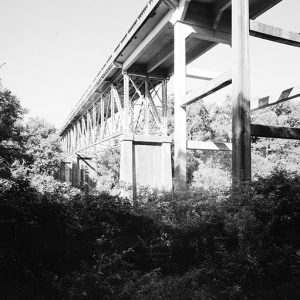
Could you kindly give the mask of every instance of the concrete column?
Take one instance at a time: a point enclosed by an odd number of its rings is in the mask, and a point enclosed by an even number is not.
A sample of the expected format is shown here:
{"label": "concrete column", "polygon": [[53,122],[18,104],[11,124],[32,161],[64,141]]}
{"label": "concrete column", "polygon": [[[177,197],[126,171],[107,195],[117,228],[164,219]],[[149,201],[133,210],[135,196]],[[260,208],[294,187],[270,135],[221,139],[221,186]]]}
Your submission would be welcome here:
{"label": "concrete column", "polygon": [[[97,167],[97,162],[95,158],[93,158],[91,162],[91,166],[93,167],[91,170],[90,174],[91,183],[93,187],[96,187],[98,174]],[[95,152],[96,154],[96,151]]]}
{"label": "concrete column", "polygon": [[72,186],[72,163],[70,162],[71,163],[67,163],[65,167],[65,181],[71,184]]}
{"label": "concrete column", "polygon": [[174,186],[175,190],[181,190],[186,188],[186,109],[181,107],[181,104],[185,98],[186,94],[186,40],[187,34],[185,26],[178,21],[174,26],[174,93],[175,97],[174,104]]}
{"label": "concrete column", "polygon": [[133,135],[127,134],[121,142],[120,144],[121,148],[120,155],[120,181],[126,184],[131,186],[134,184],[133,179],[133,137],[128,137]]}
{"label": "concrete column", "polygon": [[65,169],[65,180],[64,180],[65,182],[72,183],[71,177],[72,171],[72,164],[70,163],[65,163],[64,167]]}
{"label": "concrete column", "polygon": [[233,61],[233,73],[232,108],[233,113],[232,126],[232,170],[233,186],[238,186],[242,183],[251,180],[251,136],[250,113],[250,92],[249,59],[249,0],[232,0],[232,39]]}
{"label": "concrete column", "polygon": [[[136,205],[136,188],[134,168],[134,149],[133,138],[124,137],[126,138],[123,140],[121,140],[120,163],[120,183],[124,184],[126,188],[127,189],[122,191],[121,196],[127,198],[132,199],[134,205],[135,203]],[[127,134],[126,136],[128,135],[129,136],[131,134]]]}
{"label": "concrete column", "polygon": [[78,180],[78,172],[79,174],[78,169],[79,169],[78,165],[78,162],[77,157],[72,157],[72,161],[71,174],[71,181],[73,186],[78,186],[79,181]]}
{"label": "concrete column", "polygon": [[162,154],[162,188],[166,191],[172,191],[172,174],[171,155],[171,142],[163,142],[161,148]]}
{"label": "concrete column", "polygon": [[66,168],[66,163],[61,161],[60,163],[59,170],[58,178],[61,182],[65,182],[66,180],[65,172]]}
{"label": "concrete column", "polygon": [[77,185],[79,188],[84,182],[84,176],[82,175],[84,175],[83,171],[84,172],[81,159],[77,158]]}

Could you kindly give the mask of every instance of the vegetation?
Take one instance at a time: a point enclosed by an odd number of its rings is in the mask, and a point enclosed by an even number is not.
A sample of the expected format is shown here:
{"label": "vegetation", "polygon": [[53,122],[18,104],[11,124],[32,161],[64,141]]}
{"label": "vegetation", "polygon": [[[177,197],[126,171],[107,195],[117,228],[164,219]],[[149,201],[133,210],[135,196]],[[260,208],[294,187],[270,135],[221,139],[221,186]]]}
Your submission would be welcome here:
{"label": "vegetation", "polygon": [[[191,188],[188,192],[175,194],[150,194],[134,208],[128,201],[101,191],[74,188],[53,178],[62,155],[54,127],[42,120],[32,118],[25,123],[22,119],[24,112],[15,96],[8,91],[1,89],[0,118],[0,285],[1,299],[210,299],[300,299],[300,179],[299,168],[295,168],[295,163],[299,161],[298,142],[260,139],[253,140],[254,170],[256,181],[242,189],[232,197],[229,187],[230,155],[217,153],[201,152],[189,153],[189,180]],[[215,107],[199,102],[190,108],[188,122],[190,139],[206,140],[211,139],[230,142],[230,108],[229,100],[224,105]],[[105,151],[98,159],[99,183],[103,190],[115,189],[118,176],[118,151],[114,147]],[[264,117],[259,113],[253,115],[253,121],[259,123],[274,121],[281,125],[298,126],[300,121],[296,111],[300,109],[298,104],[290,103],[268,109]],[[169,130],[174,130],[170,121]],[[291,172],[279,171],[288,168]]]}
{"label": "vegetation", "polygon": [[36,175],[53,176],[58,170],[60,162],[62,158],[62,153],[60,146],[59,138],[53,125],[50,124],[43,120],[36,118],[30,118],[26,121],[22,120],[26,110],[22,108],[17,98],[9,91],[2,88],[0,92],[0,177],[9,178],[9,177],[18,178],[30,178]]}
{"label": "vegetation", "polygon": [[97,168],[98,176],[97,189],[100,191],[111,191],[118,188],[120,167],[120,147],[107,147],[97,154]]}
{"label": "vegetation", "polygon": [[[252,143],[252,170],[254,179],[269,176],[273,173],[279,171],[286,170],[300,174],[299,161],[300,163],[299,141],[261,138],[253,138]],[[200,101],[191,106],[188,111],[188,131],[190,139],[206,141],[207,140],[219,142],[231,142],[231,102],[229,97],[225,102],[219,105],[214,104],[212,105]],[[231,182],[231,152],[200,151],[196,151],[190,154],[188,165],[188,173],[190,184],[194,187],[205,187],[209,189],[218,187],[222,189],[230,186]],[[290,101],[255,112],[251,113],[252,123],[277,126],[300,127],[300,103],[296,101]]]}
{"label": "vegetation", "polygon": [[10,91],[3,89],[0,84],[0,175],[6,177],[10,175],[9,167],[16,158],[22,156],[22,150],[21,146],[22,142],[21,135],[21,126],[19,122],[23,116],[24,110],[22,109],[18,100]]}
{"label": "vegetation", "polygon": [[196,192],[179,195],[175,198],[170,195],[164,195],[135,208],[125,201],[107,194],[77,193],[69,189],[56,188],[54,192],[39,192],[26,181],[1,181],[0,201],[1,236],[0,259],[0,281],[2,296],[11,299],[298,299],[300,295],[300,177],[281,173],[250,185],[234,197],[227,193]]}

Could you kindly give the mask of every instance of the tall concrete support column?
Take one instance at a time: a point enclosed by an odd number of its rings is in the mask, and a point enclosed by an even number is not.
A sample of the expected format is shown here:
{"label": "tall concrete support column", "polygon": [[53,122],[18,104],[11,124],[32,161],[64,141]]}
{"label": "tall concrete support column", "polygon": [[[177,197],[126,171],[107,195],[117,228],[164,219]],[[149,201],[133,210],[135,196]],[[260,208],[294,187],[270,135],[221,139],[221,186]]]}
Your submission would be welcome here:
{"label": "tall concrete support column", "polygon": [[232,129],[232,170],[233,186],[238,187],[241,183],[246,182],[251,180],[251,136],[250,113],[250,97],[249,54],[249,0],[232,0],[232,39],[233,61],[233,78],[232,105],[233,110]]}
{"label": "tall concrete support column", "polygon": [[121,141],[120,145],[121,149],[120,154],[120,183],[125,185],[125,191],[124,188],[121,195],[124,197],[127,197],[133,201],[133,204],[136,204],[136,186],[134,176],[134,148],[133,139],[131,138],[126,138],[125,134],[124,137]]}
{"label": "tall concrete support column", "polygon": [[79,186],[80,184],[80,166],[78,158],[75,156],[73,156],[72,159],[72,165],[71,169],[72,179],[72,185],[75,186]]}
{"label": "tall concrete support column", "polygon": [[175,190],[180,190],[186,188],[186,109],[181,107],[186,95],[186,38],[188,34],[186,31],[185,25],[177,21],[174,26],[174,93],[175,97],[174,104],[174,186]]}
{"label": "tall concrete support column", "polygon": [[126,138],[121,141],[120,163],[120,181],[126,184],[127,185],[132,185],[133,183],[133,140],[131,139],[126,139]]}
{"label": "tall concrete support column", "polygon": [[161,152],[162,150],[162,186],[163,190],[168,191],[172,191],[172,174],[171,169],[172,171],[171,158],[171,143],[169,142],[163,142],[161,148],[162,146]]}
{"label": "tall concrete support column", "polygon": [[[88,177],[88,182],[90,186],[95,187],[96,187],[98,174],[97,171],[97,162],[95,158],[93,158],[88,162],[87,166],[90,168],[88,168],[89,172]],[[96,153],[96,150],[94,150],[94,153]]]}
{"label": "tall concrete support column", "polygon": [[64,167],[65,169],[65,180],[63,181],[70,183],[72,183],[72,177],[71,179],[72,170],[72,166],[71,162],[67,162],[69,163],[65,163]]}

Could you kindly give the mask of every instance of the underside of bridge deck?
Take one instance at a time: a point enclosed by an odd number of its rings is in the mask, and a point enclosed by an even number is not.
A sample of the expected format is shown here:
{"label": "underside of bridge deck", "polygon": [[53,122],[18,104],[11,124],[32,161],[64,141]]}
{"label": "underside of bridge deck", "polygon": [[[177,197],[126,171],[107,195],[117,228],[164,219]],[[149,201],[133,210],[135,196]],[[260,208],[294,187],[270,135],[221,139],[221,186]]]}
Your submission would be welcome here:
{"label": "underside of bridge deck", "polygon": [[[92,157],[94,152],[109,141],[118,139],[121,146],[121,179],[132,185],[147,184],[170,189],[172,184],[171,171],[171,163],[161,163],[167,159],[163,156],[169,155],[167,160],[171,161],[171,151],[167,150],[170,138],[167,137],[167,80],[174,75],[175,112],[174,153],[174,179],[175,189],[185,188],[186,182],[186,106],[201,98],[229,84],[233,84],[233,143],[232,147],[233,159],[233,180],[237,185],[251,179],[251,146],[249,80],[249,35],[267,39],[299,47],[300,43],[299,34],[276,29],[271,26],[255,22],[257,17],[281,1],[280,0],[150,0],[131,28],[117,47],[67,119],[60,132],[65,151],[71,157],[82,160],[79,156]],[[202,94],[191,97],[186,95],[187,65],[219,43],[231,45],[233,54],[233,63],[232,70],[210,81],[208,87]],[[146,167],[145,172],[157,172],[162,175],[162,185],[153,182],[153,176],[148,179],[135,173],[133,165],[139,164],[155,151],[158,163],[152,162],[152,167]],[[132,155],[138,147],[131,146],[142,144],[150,147],[139,148],[139,157]],[[153,137],[162,137],[161,143],[153,142]],[[164,149],[157,153],[154,144]],[[200,74],[198,79],[202,79],[206,76]]]}

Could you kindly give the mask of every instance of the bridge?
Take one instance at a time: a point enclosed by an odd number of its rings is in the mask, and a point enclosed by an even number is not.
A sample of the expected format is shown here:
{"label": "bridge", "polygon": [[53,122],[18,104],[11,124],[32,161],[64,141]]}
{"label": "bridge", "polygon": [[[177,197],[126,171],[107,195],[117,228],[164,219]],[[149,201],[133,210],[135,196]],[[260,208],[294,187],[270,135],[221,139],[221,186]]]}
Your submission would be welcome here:
{"label": "bridge", "polygon": [[[250,101],[249,86],[249,35],[259,38],[296,47],[300,46],[300,34],[255,21],[257,17],[270,9],[283,0],[150,0],[105,64],[62,126],[60,133],[63,148],[68,157],[62,166],[61,179],[76,185],[85,182],[95,182],[97,177],[95,155],[102,147],[120,146],[120,180],[131,186],[134,194],[138,185],[147,185],[167,190],[178,190],[186,188],[186,154],[188,149],[232,151],[232,171],[233,185],[237,186],[251,179],[251,136],[300,139],[300,129],[265,126],[250,123],[250,102],[253,110],[259,109],[300,96],[300,87],[295,87],[287,89],[278,95],[263,97],[255,101]],[[186,124],[186,107],[232,83],[232,144],[197,141],[187,141]],[[185,66],[190,63],[220,43],[230,45],[232,49],[233,63],[230,70],[218,76],[202,70],[191,70]],[[170,76],[174,77],[174,133],[173,140],[168,134],[167,125],[168,119],[167,84]],[[207,81],[207,85],[199,92],[187,94],[186,81],[189,77]],[[174,169],[172,173],[171,156],[171,145],[174,145]]]}

